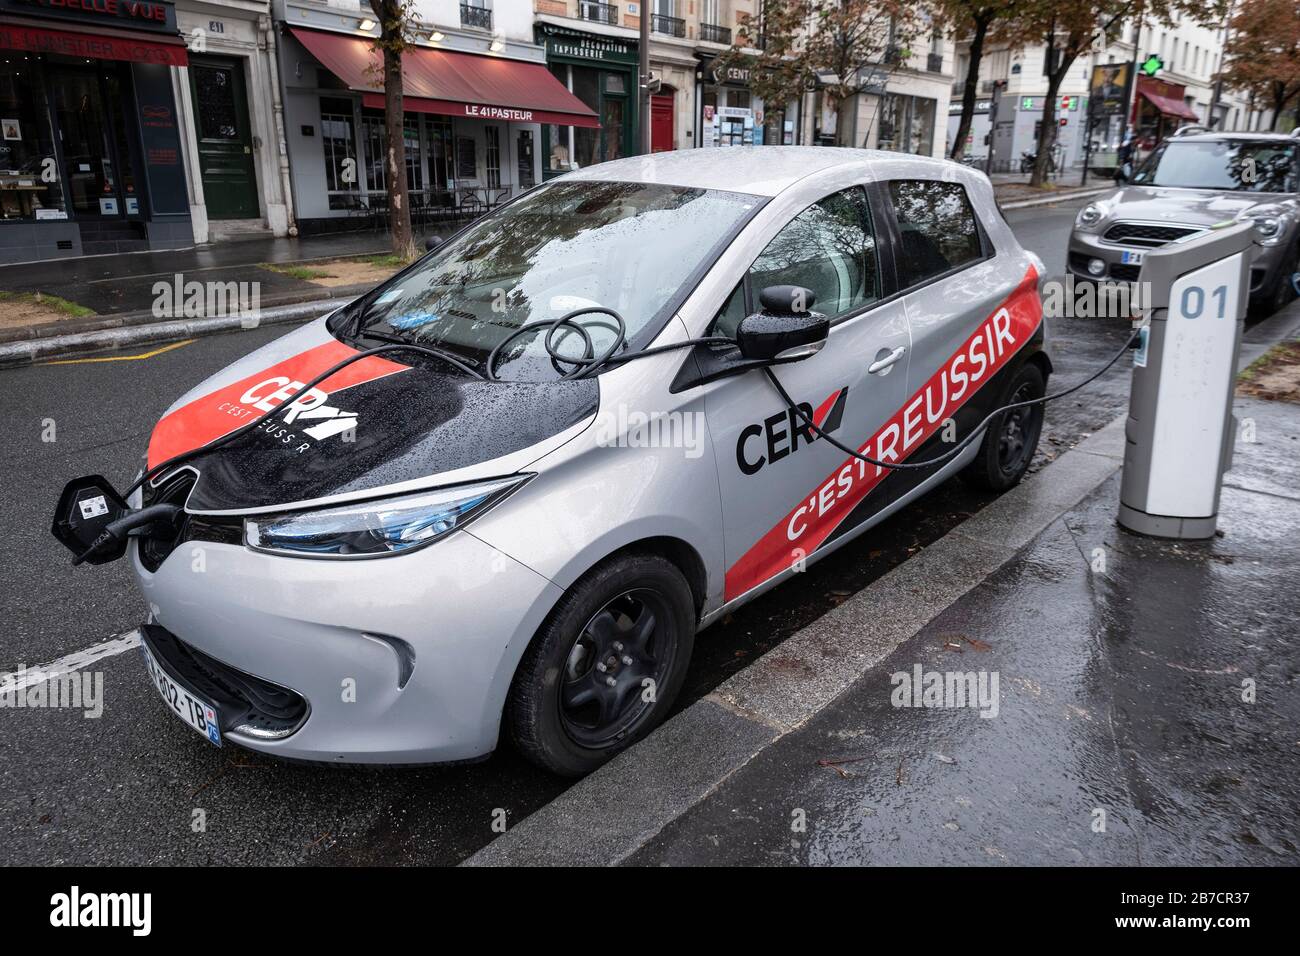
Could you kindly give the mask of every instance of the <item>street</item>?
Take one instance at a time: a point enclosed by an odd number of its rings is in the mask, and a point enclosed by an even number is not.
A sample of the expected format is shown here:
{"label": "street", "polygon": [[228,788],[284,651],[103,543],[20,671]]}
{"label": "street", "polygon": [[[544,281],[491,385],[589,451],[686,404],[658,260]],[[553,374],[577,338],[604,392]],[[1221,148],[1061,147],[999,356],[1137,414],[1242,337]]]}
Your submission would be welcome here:
{"label": "street", "polygon": [[[230,746],[220,750],[206,745],[165,710],[145,676],[138,650],[112,653],[90,666],[104,675],[104,709],[96,720],[70,708],[8,710],[0,734],[0,820],[10,864],[154,864],[444,864],[458,862],[494,839],[494,811],[504,810],[511,827],[566,789],[567,782],[543,773],[504,747],[482,764],[427,769],[345,769],[283,763]],[[120,355],[0,371],[0,391],[9,428],[2,439],[10,502],[0,525],[11,545],[0,552],[5,621],[0,670],[8,672],[107,650],[147,614],[126,562],[75,570],[48,532],[52,504],[68,477],[98,471],[121,486],[134,476],[151,427],[174,398],[199,380],[285,331],[261,329],[203,338],[174,347],[150,347]],[[727,677],[943,535],[992,500],[953,481],[815,567],[799,583],[782,586],[700,634],[678,710],[703,697]],[[1035,469],[1111,421],[1126,407],[1129,372],[1123,361],[1092,387],[1049,406]],[[1048,390],[1075,382],[1113,355],[1127,333],[1127,322],[1049,319],[1049,337],[1057,368]],[[1080,201],[1006,213],[1020,243],[1044,258],[1050,278],[1063,274],[1066,235]]]}

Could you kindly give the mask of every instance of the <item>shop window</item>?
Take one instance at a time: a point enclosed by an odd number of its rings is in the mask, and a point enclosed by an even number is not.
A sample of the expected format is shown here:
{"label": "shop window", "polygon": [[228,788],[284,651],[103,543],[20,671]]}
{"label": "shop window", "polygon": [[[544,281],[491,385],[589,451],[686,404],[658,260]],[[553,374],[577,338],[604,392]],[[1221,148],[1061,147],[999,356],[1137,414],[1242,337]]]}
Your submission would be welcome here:
{"label": "shop window", "polygon": [[461,180],[477,180],[477,161],[476,142],[474,138],[469,136],[456,136],[456,179]]}
{"label": "shop window", "polygon": [[365,159],[366,187],[369,192],[383,192],[386,188],[385,141],[385,115],[380,111],[362,110],[362,128]]}
{"label": "shop window", "polygon": [[0,214],[0,218],[11,220],[66,219],[67,215],[55,153],[48,106],[43,95],[43,85],[34,67],[0,65]]}
{"label": "shop window", "polygon": [[484,129],[486,140],[485,154],[486,174],[486,186],[491,189],[499,189],[501,185],[500,150],[500,129],[496,126],[488,126]]}
{"label": "shop window", "polygon": [[429,150],[430,180],[431,187],[440,190],[447,190],[454,177],[453,156],[453,134],[450,120],[435,118],[428,118],[426,134],[428,138]]}
{"label": "shop window", "polygon": [[321,98],[321,131],[325,162],[326,185],[330,210],[356,208],[359,202],[359,178],[356,161],[354,115],[352,101],[344,99]]}
{"label": "shop window", "polygon": [[931,155],[933,148],[936,100],[896,94],[887,94],[881,97],[877,144],[879,149],[926,155]]}
{"label": "shop window", "polygon": [[902,252],[899,260],[904,286],[911,287],[982,258],[982,244],[975,217],[964,187],[956,183],[895,180],[888,185],[900,233]]}

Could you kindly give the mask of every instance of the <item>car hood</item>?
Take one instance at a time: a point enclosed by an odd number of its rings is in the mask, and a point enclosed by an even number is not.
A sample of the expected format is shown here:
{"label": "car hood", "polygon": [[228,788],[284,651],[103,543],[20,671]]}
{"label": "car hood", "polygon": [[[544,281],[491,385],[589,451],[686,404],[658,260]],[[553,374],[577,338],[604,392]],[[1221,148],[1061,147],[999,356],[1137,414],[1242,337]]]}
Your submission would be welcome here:
{"label": "car hood", "polygon": [[1141,221],[1206,227],[1233,220],[1252,207],[1262,205],[1273,205],[1288,199],[1285,195],[1257,193],[1238,193],[1159,187],[1129,186],[1100,198],[1110,209],[1108,220],[1113,221]]}
{"label": "car hood", "polygon": [[[359,351],[335,339],[321,320],[264,347],[203,382],[171,407],[155,427],[149,443],[148,468],[203,446],[278,407],[284,412],[220,448],[182,464],[199,475],[185,506],[194,513],[239,512],[366,497],[367,493],[432,486],[512,473],[567,440],[565,433],[595,416],[600,392],[595,380],[540,382],[485,382],[419,357],[413,365],[400,362],[401,354],[360,358],[294,404],[283,405],[287,398],[318,375]],[[165,472],[155,484],[165,483],[171,475]]]}

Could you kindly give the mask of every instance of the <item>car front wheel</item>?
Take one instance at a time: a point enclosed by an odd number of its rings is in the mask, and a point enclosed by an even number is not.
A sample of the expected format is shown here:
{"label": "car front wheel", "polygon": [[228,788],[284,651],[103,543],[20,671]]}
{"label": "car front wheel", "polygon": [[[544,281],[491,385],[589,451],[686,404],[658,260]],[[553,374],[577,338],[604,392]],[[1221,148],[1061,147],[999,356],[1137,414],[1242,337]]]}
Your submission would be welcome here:
{"label": "car front wheel", "polygon": [[649,553],[619,555],[592,570],[568,591],[537,634],[516,671],[506,708],[506,724],[516,747],[531,761],[559,775],[581,777],[646,735],[662,721],[681,688],[692,651],[696,619],[692,592],[680,570],[666,559]]}

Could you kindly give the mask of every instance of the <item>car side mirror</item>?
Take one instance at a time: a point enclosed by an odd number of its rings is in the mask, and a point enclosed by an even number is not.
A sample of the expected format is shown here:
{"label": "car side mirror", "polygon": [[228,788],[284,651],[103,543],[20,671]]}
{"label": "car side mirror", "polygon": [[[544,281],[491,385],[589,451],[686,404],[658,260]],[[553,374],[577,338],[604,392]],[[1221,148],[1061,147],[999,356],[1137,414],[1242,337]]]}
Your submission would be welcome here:
{"label": "car side mirror", "polygon": [[1119,167],[1115,174],[1115,182],[1120,185],[1127,183],[1132,177],[1133,173],[1132,164],[1126,162]]}
{"label": "car side mirror", "polygon": [[438,248],[442,243],[442,239],[435,235],[429,235],[425,241],[425,247],[426,253],[431,252]]}
{"label": "car side mirror", "polygon": [[753,360],[787,362],[806,358],[821,351],[828,337],[830,324],[827,317],[811,311],[816,295],[806,288],[785,285],[769,287],[762,290],[759,297],[763,310],[740,321],[736,336],[742,357]]}

